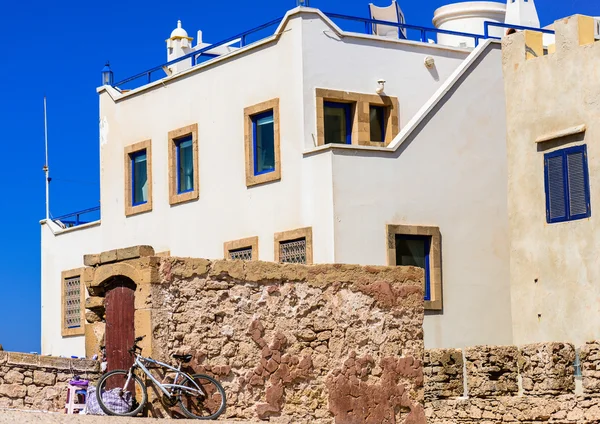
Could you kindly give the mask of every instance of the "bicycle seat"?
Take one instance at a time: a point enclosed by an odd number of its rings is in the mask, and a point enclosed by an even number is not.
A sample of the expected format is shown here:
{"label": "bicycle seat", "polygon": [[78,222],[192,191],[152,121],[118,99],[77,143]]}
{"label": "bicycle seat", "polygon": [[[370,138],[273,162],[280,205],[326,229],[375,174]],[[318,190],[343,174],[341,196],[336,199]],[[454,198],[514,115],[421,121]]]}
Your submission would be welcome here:
{"label": "bicycle seat", "polygon": [[187,363],[191,361],[192,357],[193,356],[189,354],[187,355],[183,355],[173,354],[172,357],[177,360],[179,360],[184,363]]}

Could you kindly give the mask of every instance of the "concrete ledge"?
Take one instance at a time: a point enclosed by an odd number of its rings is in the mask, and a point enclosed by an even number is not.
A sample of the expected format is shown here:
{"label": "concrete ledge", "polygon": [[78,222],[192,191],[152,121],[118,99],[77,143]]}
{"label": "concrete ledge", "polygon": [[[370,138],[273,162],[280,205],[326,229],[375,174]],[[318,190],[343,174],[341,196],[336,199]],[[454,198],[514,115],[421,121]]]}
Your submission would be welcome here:
{"label": "concrete ledge", "polygon": [[97,254],[92,254],[84,255],[84,265],[90,267],[121,261],[132,259],[137,259],[143,257],[147,257],[154,256],[154,250],[151,246],[143,245],[135,246],[107,251]]}

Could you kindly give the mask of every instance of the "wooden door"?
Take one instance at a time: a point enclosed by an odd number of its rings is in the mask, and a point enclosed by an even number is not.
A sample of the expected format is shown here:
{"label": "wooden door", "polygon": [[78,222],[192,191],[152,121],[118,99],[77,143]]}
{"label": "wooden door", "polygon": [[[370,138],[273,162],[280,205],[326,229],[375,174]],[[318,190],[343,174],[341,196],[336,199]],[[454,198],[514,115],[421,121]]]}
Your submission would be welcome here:
{"label": "wooden door", "polygon": [[117,282],[107,293],[105,298],[106,324],[105,343],[108,371],[116,369],[127,369],[133,364],[133,357],[128,351],[133,345],[135,336],[134,327],[134,301],[135,287],[125,282]]}

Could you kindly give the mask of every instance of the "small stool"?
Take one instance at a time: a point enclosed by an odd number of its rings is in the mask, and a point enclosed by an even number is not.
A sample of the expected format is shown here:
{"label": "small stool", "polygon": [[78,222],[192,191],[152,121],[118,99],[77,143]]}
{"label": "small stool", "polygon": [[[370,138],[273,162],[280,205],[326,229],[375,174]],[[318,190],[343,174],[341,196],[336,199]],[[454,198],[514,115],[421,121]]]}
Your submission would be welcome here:
{"label": "small stool", "polygon": [[85,408],[86,402],[87,391],[88,381],[84,380],[71,380],[67,387],[67,401],[65,405],[65,414],[78,414]]}

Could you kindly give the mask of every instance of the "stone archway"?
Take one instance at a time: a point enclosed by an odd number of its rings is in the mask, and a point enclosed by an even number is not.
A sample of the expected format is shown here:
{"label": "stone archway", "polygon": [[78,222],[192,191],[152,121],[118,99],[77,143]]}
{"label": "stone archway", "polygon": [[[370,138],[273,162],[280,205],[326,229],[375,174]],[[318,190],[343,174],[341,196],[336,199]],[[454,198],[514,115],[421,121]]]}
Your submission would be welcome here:
{"label": "stone archway", "polygon": [[109,369],[117,369],[126,368],[131,365],[131,357],[128,352],[136,336],[148,336],[140,345],[144,350],[144,354],[151,354],[151,339],[150,310],[144,308],[148,301],[151,283],[158,279],[157,260],[154,256],[154,250],[149,246],[137,246],[129,248],[120,249],[84,257],[85,268],[84,279],[89,295],[85,304],[87,311],[85,332],[86,356],[90,357],[100,352],[100,346],[106,346],[106,350]]}

